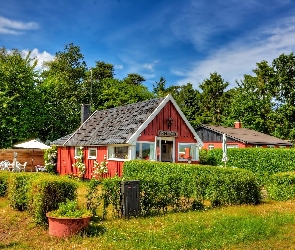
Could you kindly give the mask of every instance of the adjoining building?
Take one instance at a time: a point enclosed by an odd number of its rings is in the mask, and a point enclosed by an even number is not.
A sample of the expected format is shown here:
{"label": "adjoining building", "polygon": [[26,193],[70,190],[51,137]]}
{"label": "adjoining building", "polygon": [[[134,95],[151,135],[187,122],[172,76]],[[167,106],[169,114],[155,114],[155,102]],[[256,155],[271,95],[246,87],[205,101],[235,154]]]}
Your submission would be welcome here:
{"label": "adjoining building", "polygon": [[227,148],[247,148],[251,147],[274,148],[289,148],[293,145],[290,142],[253,130],[242,127],[242,123],[239,121],[235,123],[234,127],[228,127],[202,124],[198,126],[195,130],[201,140],[204,144],[203,148],[208,149],[218,148],[222,148],[222,138],[223,134],[226,134]]}

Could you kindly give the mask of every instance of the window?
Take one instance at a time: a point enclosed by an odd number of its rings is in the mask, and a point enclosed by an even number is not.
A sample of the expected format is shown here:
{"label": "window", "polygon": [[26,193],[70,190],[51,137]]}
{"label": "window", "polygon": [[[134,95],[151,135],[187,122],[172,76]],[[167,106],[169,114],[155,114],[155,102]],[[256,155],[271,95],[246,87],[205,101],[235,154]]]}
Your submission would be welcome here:
{"label": "window", "polygon": [[275,148],[275,146],[273,145],[267,145],[267,148]]}
{"label": "window", "polygon": [[179,143],[178,146],[178,160],[180,161],[197,160],[198,160],[199,156],[198,157],[197,145],[193,143]]}
{"label": "window", "polygon": [[153,142],[137,142],[136,147],[136,158],[139,159],[151,160],[155,160],[155,143]]}
{"label": "window", "polygon": [[96,159],[97,156],[97,152],[96,148],[89,148],[88,153],[88,159]]}
{"label": "window", "polygon": [[262,146],[260,145],[256,145],[256,148],[262,148]]}
{"label": "window", "polygon": [[279,148],[286,148],[286,146],[279,146]]}
{"label": "window", "polygon": [[113,146],[115,147],[110,146],[108,149],[108,158],[125,159],[129,159],[128,146]]}
{"label": "window", "polygon": [[230,148],[238,148],[238,145],[236,144],[227,144],[227,148],[229,149]]}
{"label": "window", "polygon": [[209,150],[210,150],[214,149],[214,144],[209,144]]}
{"label": "window", "polygon": [[75,147],[75,156],[74,154],[75,157],[80,155],[79,154],[80,147]]}

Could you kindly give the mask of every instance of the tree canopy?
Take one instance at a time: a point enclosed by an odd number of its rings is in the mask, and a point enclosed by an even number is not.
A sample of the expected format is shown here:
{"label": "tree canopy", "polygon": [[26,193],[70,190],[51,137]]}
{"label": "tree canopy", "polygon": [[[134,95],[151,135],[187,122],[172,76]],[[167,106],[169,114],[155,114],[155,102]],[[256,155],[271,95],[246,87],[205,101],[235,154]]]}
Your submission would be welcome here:
{"label": "tree canopy", "polygon": [[147,79],[136,73],[131,73],[122,79],[115,78],[114,66],[109,63],[97,60],[94,68],[88,68],[80,48],[71,43],[64,47],[63,51],[57,52],[53,60],[44,63],[44,67],[40,70],[36,70],[37,60],[31,58],[31,54],[24,55],[18,50],[8,51],[4,48],[0,48],[0,103],[1,107],[0,116],[1,120],[0,133],[0,148],[10,147],[17,142],[35,137],[42,139],[43,141],[54,140],[71,133],[80,126],[80,104],[91,103],[91,110],[112,108],[123,105],[142,101],[157,97],[165,97],[168,93],[172,95],[191,124],[195,127],[202,123],[229,126],[233,126],[234,122],[238,120],[242,122],[244,127],[249,128],[284,139],[295,140],[295,57],[293,53],[288,55],[282,54],[270,63],[266,61],[258,62],[251,75],[244,75],[243,79],[237,80],[236,87],[229,89],[229,83],[225,81],[219,73],[213,72],[199,84],[188,83],[184,85],[167,85],[166,79],[162,76],[154,83],[152,91],[143,84]]}

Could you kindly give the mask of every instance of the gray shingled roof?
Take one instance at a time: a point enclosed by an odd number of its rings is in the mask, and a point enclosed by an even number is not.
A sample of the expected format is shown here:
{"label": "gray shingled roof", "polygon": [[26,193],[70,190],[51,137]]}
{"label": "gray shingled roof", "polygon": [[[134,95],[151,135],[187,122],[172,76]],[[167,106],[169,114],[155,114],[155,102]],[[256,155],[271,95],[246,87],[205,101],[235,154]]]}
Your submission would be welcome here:
{"label": "gray shingled roof", "polygon": [[[125,144],[128,140],[148,118],[155,110],[164,99],[165,98],[157,98],[151,100],[127,105],[105,110],[95,111],[81,126],[81,127],[70,136],[68,140],[63,143],[64,146],[87,146],[98,145],[121,144]],[[56,141],[63,141],[60,139]]]}
{"label": "gray shingled roof", "polygon": [[229,137],[235,140],[248,144],[261,145],[261,144],[268,145],[275,145],[292,146],[292,143],[286,141],[257,131],[245,128],[239,128],[229,127],[210,125],[202,124],[198,127],[203,127],[219,133],[224,134]]}
{"label": "gray shingled roof", "polygon": [[50,145],[63,145],[72,135],[73,134],[68,134],[70,135],[67,135],[51,142]]}

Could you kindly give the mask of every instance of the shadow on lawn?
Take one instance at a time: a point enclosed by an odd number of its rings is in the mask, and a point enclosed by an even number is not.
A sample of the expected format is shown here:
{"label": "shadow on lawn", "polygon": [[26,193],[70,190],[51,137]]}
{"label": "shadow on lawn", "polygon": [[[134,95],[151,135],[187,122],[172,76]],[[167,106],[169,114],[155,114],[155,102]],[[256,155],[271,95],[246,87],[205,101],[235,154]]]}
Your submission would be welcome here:
{"label": "shadow on lawn", "polygon": [[83,235],[87,237],[94,237],[99,236],[105,233],[106,232],[106,228],[105,227],[101,225],[93,224],[92,223],[83,231]]}

